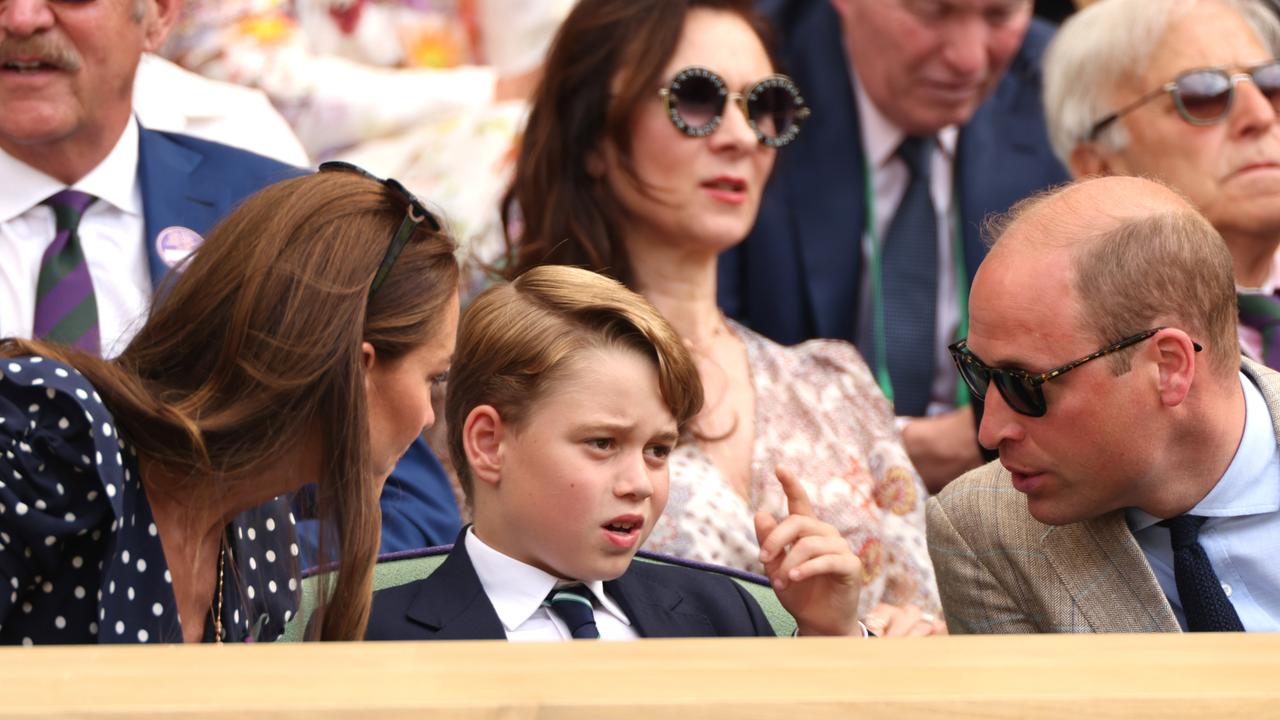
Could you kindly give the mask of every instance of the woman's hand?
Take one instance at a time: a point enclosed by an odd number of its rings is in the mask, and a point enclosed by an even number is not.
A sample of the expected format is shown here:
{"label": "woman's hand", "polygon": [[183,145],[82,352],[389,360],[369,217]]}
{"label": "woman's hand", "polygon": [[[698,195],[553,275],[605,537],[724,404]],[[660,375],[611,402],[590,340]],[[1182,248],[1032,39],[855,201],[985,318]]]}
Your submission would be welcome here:
{"label": "woman's hand", "polygon": [[860,560],[852,551],[847,541],[830,525],[816,518],[804,488],[790,472],[778,466],[775,471],[787,498],[789,515],[780,522],[762,510],[755,515],[755,526],[765,570],[783,607],[796,617],[800,635],[862,635],[857,621],[862,569]]}
{"label": "woman's hand", "polygon": [[924,636],[930,635],[947,634],[947,628],[944,620],[922,610],[915,606],[897,606],[881,603],[865,616],[864,622],[870,632],[880,637]]}

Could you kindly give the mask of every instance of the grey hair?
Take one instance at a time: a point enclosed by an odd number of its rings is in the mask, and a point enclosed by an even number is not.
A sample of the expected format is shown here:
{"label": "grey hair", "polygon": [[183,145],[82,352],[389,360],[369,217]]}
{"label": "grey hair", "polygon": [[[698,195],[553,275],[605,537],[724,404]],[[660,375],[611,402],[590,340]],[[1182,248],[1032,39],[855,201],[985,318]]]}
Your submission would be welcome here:
{"label": "grey hair", "polygon": [[[1066,165],[1075,146],[1089,141],[1088,134],[1094,123],[1116,109],[1109,100],[1110,91],[1122,83],[1135,81],[1146,69],[1147,63],[1172,22],[1188,13],[1198,3],[1213,2],[1238,12],[1273,57],[1280,53],[1280,22],[1265,0],[1104,0],[1092,4],[1069,18],[1061,27],[1046,52],[1043,63],[1043,100],[1050,139],[1056,156]],[[1112,123],[1095,140],[1109,150],[1121,150],[1129,139],[1121,123]]]}

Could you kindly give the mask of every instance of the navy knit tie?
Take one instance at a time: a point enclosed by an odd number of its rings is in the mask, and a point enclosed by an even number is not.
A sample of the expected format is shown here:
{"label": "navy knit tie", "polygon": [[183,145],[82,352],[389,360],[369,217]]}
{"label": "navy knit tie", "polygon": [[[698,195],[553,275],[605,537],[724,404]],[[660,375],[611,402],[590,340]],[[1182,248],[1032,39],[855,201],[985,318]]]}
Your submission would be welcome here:
{"label": "navy knit tie", "polygon": [[1169,529],[1174,557],[1174,572],[1176,584],[1189,631],[1194,632],[1243,631],[1243,626],[1234,608],[1228,599],[1203,547],[1198,542],[1199,532],[1207,517],[1183,515],[1158,523]]}
{"label": "navy knit tie", "polygon": [[551,592],[544,603],[554,613],[564,621],[574,639],[598,639],[600,635],[594,617],[591,591],[581,584],[577,584],[556,589]]}
{"label": "navy knit tie", "polygon": [[935,142],[934,137],[907,137],[896,151],[910,170],[908,185],[891,221],[883,243],[882,281],[885,322],[885,355],[893,390],[895,414],[908,416],[924,416],[930,399],[935,362],[935,335],[938,280],[938,236],[936,216],[930,188],[930,168]]}

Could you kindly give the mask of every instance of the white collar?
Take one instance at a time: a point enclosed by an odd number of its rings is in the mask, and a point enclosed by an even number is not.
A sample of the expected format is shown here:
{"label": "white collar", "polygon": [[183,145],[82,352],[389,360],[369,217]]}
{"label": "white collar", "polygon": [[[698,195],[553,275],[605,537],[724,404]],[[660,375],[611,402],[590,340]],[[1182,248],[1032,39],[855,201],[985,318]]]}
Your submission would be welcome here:
{"label": "white collar", "polygon": [[[851,75],[854,92],[857,101],[864,153],[873,173],[881,168],[893,158],[906,133],[895,125],[882,113],[862,87],[857,78],[856,69],[851,66]],[[936,136],[939,146],[949,161],[954,159],[958,137],[958,126],[952,125],[939,130]]]}
{"label": "white collar", "polygon": [[[141,215],[141,197],[137,182],[139,151],[139,131],[136,119],[131,116],[119,139],[107,157],[70,187],[93,195],[123,212],[134,215]],[[6,189],[0,196],[0,222],[7,222],[25,213],[54,194],[67,188],[65,184],[9,155],[0,149],[0,186]]]}
{"label": "white collar", "polygon": [[[473,566],[485,592],[507,632],[512,632],[528,621],[541,606],[548,595],[556,586],[570,583],[504,554],[488,545],[476,535],[473,526],[467,529],[464,542]],[[629,618],[605,593],[602,580],[583,583],[595,596],[601,607],[627,625],[631,624]]]}

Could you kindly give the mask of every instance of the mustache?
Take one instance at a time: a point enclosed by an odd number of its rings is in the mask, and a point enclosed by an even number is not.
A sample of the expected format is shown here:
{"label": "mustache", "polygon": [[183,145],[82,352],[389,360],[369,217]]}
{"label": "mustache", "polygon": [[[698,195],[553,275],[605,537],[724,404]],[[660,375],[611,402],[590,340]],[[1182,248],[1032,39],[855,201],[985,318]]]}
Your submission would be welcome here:
{"label": "mustache", "polygon": [[82,59],[72,46],[47,36],[43,35],[25,38],[10,38],[0,41],[0,63],[14,62],[20,59],[28,61],[32,60],[64,70],[75,71],[80,69]]}

